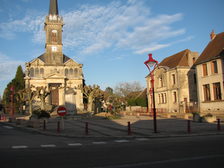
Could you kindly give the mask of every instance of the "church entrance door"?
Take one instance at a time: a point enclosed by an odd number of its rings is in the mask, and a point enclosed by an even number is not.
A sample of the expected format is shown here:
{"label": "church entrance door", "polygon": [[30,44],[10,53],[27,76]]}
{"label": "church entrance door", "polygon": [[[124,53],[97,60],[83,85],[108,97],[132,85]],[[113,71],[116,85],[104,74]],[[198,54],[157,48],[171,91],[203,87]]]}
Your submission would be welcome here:
{"label": "church entrance door", "polygon": [[50,99],[51,105],[54,105],[59,106],[59,88],[60,84],[58,83],[53,83],[49,84],[50,91],[51,91],[50,95]]}

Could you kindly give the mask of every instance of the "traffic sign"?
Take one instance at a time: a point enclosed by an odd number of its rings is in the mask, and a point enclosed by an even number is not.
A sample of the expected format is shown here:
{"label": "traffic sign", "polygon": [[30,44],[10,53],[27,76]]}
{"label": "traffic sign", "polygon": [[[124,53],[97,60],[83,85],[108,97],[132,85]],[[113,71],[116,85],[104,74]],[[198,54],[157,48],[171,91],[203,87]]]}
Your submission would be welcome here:
{"label": "traffic sign", "polygon": [[66,108],[63,106],[59,106],[57,110],[58,115],[60,116],[64,116],[67,112]]}

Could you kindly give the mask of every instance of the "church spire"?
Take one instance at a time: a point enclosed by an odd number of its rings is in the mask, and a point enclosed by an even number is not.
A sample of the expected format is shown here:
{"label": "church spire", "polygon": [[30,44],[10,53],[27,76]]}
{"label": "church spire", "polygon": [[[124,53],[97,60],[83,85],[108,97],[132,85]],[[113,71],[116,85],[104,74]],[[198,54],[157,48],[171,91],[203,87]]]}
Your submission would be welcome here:
{"label": "church spire", "polygon": [[57,0],[50,0],[49,14],[50,15],[58,15],[58,4]]}

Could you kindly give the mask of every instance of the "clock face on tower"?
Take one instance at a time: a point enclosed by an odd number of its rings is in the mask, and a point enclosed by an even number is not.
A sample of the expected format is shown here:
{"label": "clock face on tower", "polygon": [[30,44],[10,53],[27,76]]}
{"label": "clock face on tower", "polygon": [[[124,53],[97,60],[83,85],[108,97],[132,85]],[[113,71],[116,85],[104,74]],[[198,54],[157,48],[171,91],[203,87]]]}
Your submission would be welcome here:
{"label": "clock face on tower", "polygon": [[56,46],[52,46],[52,52],[57,52],[57,47]]}

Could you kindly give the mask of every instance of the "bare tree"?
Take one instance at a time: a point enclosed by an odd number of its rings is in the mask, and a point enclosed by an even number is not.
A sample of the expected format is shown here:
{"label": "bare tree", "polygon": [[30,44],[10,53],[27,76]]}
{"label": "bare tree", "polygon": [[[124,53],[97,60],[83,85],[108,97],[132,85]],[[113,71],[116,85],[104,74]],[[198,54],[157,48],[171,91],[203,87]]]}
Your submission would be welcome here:
{"label": "bare tree", "polygon": [[16,95],[16,99],[18,103],[19,101],[19,110],[21,111],[23,110],[21,110],[23,105],[24,105],[25,100],[26,102],[26,96],[25,89],[21,89],[23,90],[19,90]]}
{"label": "bare tree", "polygon": [[33,104],[32,103],[37,94],[37,91],[36,91],[31,88],[34,88],[34,86],[31,86],[27,88],[24,90],[26,97],[27,102],[28,100],[29,107],[29,111],[31,117],[32,115],[32,111],[33,113],[32,108],[33,110],[32,106]]}
{"label": "bare tree", "polygon": [[41,110],[45,110],[45,103],[46,105],[45,99],[50,93],[50,91],[48,91],[46,85],[45,87],[41,86],[42,87],[37,87],[36,90],[37,94],[36,92],[38,98],[40,98],[41,102]]}
{"label": "bare tree", "polygon": [[97,85],[90,86],[89,84],[89,86],[85,85],[86,86],[79,86],[79,89],[81,89],[81,91],[86,99],[88,100],[88,109],[86,109],[90,112],[94,111],[93,110],[93,103],[96,98],[99,98],[103,96],[103,92],[101,91],[99,86]]}
{"label": "bare tree", "polygon": [[143,89],[143,88],[139,82],[135,81],[136,82],[127,82],[119,83],[116,85],[114,91],[115,89],[115,94],[122,97],[126,97],[132,92],[142,91]]}

